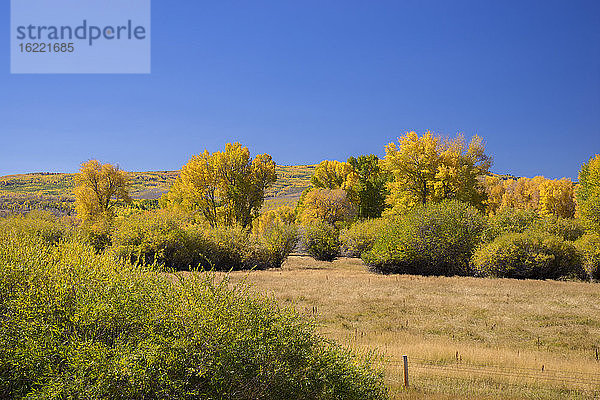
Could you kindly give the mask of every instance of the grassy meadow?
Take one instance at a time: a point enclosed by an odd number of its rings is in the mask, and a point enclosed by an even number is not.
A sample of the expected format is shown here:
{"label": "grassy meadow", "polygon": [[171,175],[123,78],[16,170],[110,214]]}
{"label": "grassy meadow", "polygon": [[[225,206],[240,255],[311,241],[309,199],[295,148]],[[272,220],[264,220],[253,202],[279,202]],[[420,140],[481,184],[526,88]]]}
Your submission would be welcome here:
{"label": "grassy meadow", "polygon": [[[304,256],[291,256],[281,270],[273,270],[230,273],[232,283],[247,279],[255,291],[271,296],[281,303],[291,305],[314,320],[323,335],[340,343],[364,351],[375,350],[382,355],[388,383],[394,399],[473,399],[492,398],[600,399],[600,363],[596,358],[596,350],[600,345],[600,283],[454,277],[433,277],[402,275],[380,275],[369,272],[360,259],[341,258],[332,263],[320,262]],[[410,390],[403,389],[402,354],[409,356]]]}

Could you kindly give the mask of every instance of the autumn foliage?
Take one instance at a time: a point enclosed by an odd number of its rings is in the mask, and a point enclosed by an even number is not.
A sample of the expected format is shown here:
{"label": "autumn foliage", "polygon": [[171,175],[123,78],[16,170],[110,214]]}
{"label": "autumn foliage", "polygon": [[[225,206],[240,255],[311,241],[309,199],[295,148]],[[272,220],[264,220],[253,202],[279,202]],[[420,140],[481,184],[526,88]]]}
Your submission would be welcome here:
{"label": "autumn foliage", "polygon": [[168,207],[199,211],[212,227],[239,225],[243,227],[250,226],[253,219],[259,215],[264,198],[266,189],[276,180],[275,164],[269,154],[259,154],[253,160],[247,147],[243,147],[238,143],[228,143],[224,151],[218,151],[212,154],[205,150],[202,154],[193,156],[187,164],[183,166],[179,177],[175,182],[171,189],[162,199],[163,205]]}
{"label": "autumn foliage", "polygon": [[421,136],[414,132],[409,132],[398,140],[398,144],[390,143],[385,147],[386,155],[383,163],[384,167],[393,177],[393,181],[388,184],[390,195],[387,200],[393,213],[404,213],[417,205],[422,205],[431,202],[436,203],[444,200],[453,199],[465,202],[477,207],[482,207],[482,203],[485,198],[484,190],[479,180],[487,174],[491,165],[491,158],[485,154],[484,141],[477,134],[467,145],[462,134],[453,139],[447,138],[441,138],[428,131]]}
{"label": "autumn foliage", "polygon": [[111,219],[114,215],[114,209],[119,200],[129,202],[131,199],[128,193],[128,180],[126,174],[117,166],[109,164],[102,164],[97,160],[91,160],[81,164],[80,172],[75,175],[75,204],[77,213],[81,219],[85,221],[96,222],[103,219]]}

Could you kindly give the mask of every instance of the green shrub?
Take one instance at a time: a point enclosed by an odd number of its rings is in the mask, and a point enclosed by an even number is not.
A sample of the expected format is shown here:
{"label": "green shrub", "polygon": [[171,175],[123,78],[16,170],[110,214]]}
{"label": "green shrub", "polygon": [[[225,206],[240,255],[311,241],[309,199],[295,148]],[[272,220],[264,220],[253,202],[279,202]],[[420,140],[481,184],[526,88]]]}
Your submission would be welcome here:
{"label": "green shrub", "polygon": [[155,265],[179,270],[201,267],[205,269],[228,270],[232,269],[271,268],[280,267],[296,244],[296,232],[295,227],[283,224],[274,224],[259,234],[252,235],[246,230],[238,226],[213,228],[196,224],[184,215],[162,210],[130,216],[120,221],[113,234],[113,252],[120,258],[140,265]]}
{"label": "green shrub", "polygon": [[485,219],[476,208],[454,200],[418,207],[405,215],[384,225],[371,251],[364,253],[362,257],[366,264],[376,271],[384,273],[402,273],[432,275],[466,275],[470,274],[469,261],[474,250],[480,241],[481,234],[485,227]]}
{"label": "green shrub", "polygon": [[200,251],[204,259],[202,263],[204,268],[213,268],[218,270],[279,268],[296,245],[296,226],[282,225],[269,228],[258,235],[252,235],[246,230],[238,226],[213,228],[203,228],[200,233],[202,245]]}
{"label": "green shrub", "polygon": [[310,256],[318,260],[327,261],[333,261],[339,254],[339,232],[335,227],[325,222],[315,221],[304,227],[304,245]]}
{"label": "green shrub", "polygon": [[32,236],[24,240],[12,231],[0,237],[0,399],[199,399],[386,399],[387,394],[382,382],[382,375],[368,366],[368,360],[361,359],[317,336],[313,328],[291,309],[280,308],[273,300],[255,297],[245,287],[229,287],[227,280],[219,281],[214,275],[193,273],[186,277],[161,274],[122,263],[115,264],[109,253],[96,254],[93,248],[73,241],[49,246],[41,238]]}
{"label": "green shrub", "polygon": [[539,216],[536,211],[532,210],[509,208],[503,208],[496,214],[491,216],[488,221],[488,225],[484,231],[482,239],[487,242],[492,240],[506,233],[513,232],[521,233],[530,227],[539,220]]}
{"label": "green shrub", "polygon": [[360,257],[363,253],[371,250],[376,240],[379,231],[385,220],[379,219],[367,219],[369,220],[359,221],[355,223],[350,227],[341,231],[339,236],[340,246],[340,252],[342,256],[351,257]]}
{"label": "green shrub", "polygon": [[579,238],[575,243],[576,246],[583,258],[584,266],[589,277],[596,280],[600,280],[600,235],[595,233],[588,233]]}
{"label": "green shrub", "polygon": [[204,260],[201,252],[205,249],[201,234],[184,215],[162,210],[135,214],[116,221],[112,239],[112,251],[120,258],[132,263],[143,265],[157,265],[177,269],[197,268]]}
{"label": "green shrub", "polygon": [[498,213],[490,217],[488,221],[488,226],[485,230],[483,236],[484,241],[489,242],[506,233],[521,233],[530,230],[549,233],[563,238],[564,240],[573,241],[582,236],[585,232],[584,228],[579,220],[571,218],[560,218],[553,215],[541,216],[535,211],[522,209],[504,208]]}
{"label": "green shrub", "polygon": [[298,229],[296,225],[284,223],[275,223],[258,234],[251,236],[254,243],[254,254],[256,259],[261,261],[261,265],[257,265],[257,267],[268,268],[277,268],[281,267],[283,263],[296,246],[298,241]]}
{"label": "green shrub", "polygon": [[555,279],[567,277],[576,277],[580,278],[584,276],[581,257],[573,243],[566,241],[559,237],[545,232],[531,230],[521,233],[507,233],[497,238],[493,241],[480,247],[473,256],[473,265],[478,275],[487,276],[513,278],[546,279]]}

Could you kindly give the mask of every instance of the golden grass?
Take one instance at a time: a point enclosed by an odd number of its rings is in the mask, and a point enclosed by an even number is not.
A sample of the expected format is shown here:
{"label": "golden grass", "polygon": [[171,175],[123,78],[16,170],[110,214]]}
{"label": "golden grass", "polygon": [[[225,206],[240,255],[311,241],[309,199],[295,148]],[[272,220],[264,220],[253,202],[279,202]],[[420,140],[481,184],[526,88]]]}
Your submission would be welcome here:
{"label": "golden grass", "polygon": [[[255,291],[272,296],[283,304],[291,304],[301,312],[314,319],[321,334],[358,350],[376,350],[385,356],[384,367],[394,399],[531,398],[600,398],[600,363],[596,361],[595,349],[600,346],[600,284],[595,283],[468,278],[464,277],[429,277],[402,275],[378,275],[369,272],[359,259],[340,259],[331,263],[319,262],[307,257],[293,256],[278,270],[230,273],[232,283],[247,279]],[[408,391],[401,386],[402,366],[397,362],[403,354],[408,354],[411,386]]]}

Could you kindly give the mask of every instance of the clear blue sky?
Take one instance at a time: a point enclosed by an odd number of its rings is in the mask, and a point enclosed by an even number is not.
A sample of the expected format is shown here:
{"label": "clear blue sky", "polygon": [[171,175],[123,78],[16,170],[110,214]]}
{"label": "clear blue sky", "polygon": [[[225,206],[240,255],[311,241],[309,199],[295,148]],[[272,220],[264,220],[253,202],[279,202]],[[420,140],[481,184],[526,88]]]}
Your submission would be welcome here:
{"label": "clear blue sky", "polygon": [[254,1],[152,0],[152,73],[148,75],[9,75],[9,1],[3,1],[0,9],[4,38],[0,44],[0,175],[39,171],[73,172],[81,162],[90,158],[119,164],[126,170],[178,170],[194,154],[221,149],[227,141],[240,141],[254,153],[269,152],[279,164],[315,163],[325,159],[345,160],[348,156],[369,153],[383,155],[383,146],[409,130],[431,130],[444,135],[479,133],[487,142],[487,152],[494,157],[493,171],[523,176],[576,177],[581,163],[600,150],[600,1],[504,1],[399,1]]}

